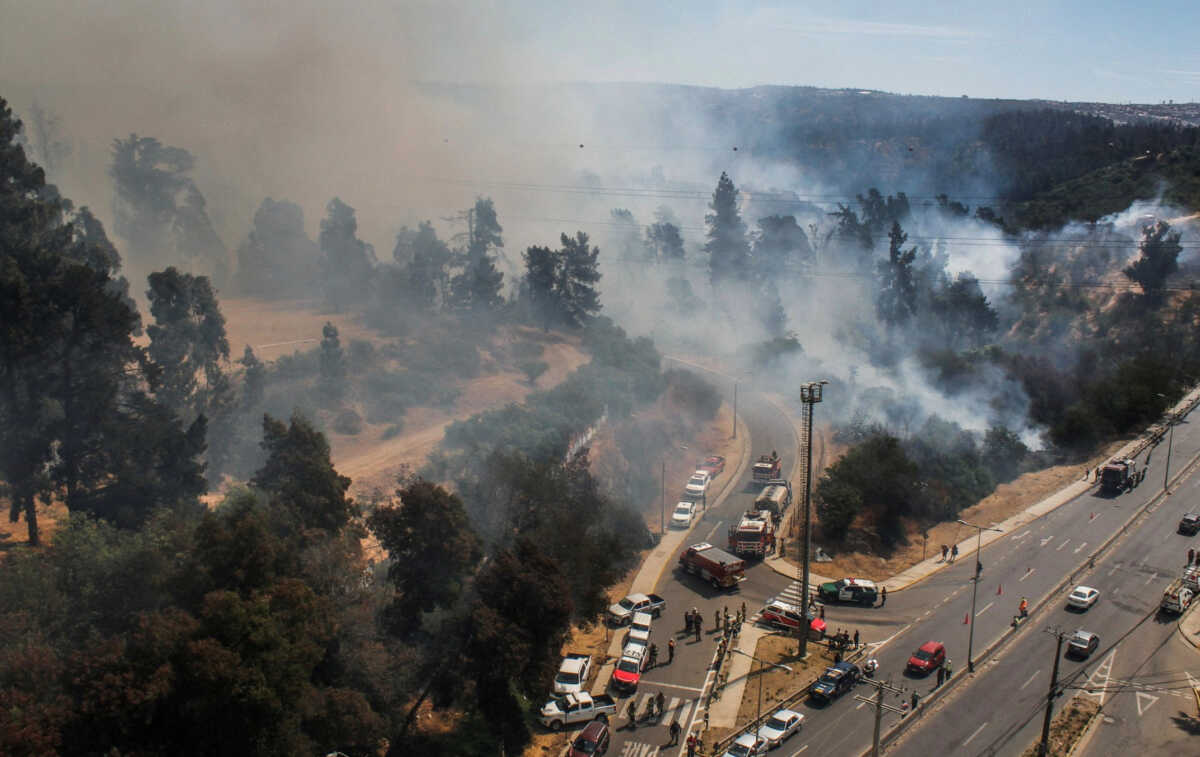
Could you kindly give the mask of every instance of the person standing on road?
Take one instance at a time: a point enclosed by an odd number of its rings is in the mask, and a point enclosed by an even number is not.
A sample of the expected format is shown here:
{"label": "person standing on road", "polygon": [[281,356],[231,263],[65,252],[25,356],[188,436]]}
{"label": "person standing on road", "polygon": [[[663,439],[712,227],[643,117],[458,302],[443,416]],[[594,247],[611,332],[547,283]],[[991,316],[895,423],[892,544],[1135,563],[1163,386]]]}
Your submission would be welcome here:
{"label": "person standing on road", "polygon": [[668,642],[668,664],[672,663],[675,652],[675,648],[676,644],[674,638],[670,638]]}
{"label": "person standing on road", "polygon": [[719,632],[721,624],[721,618],[720,609],[714,611],[714,630]]}
{"label": "person standing on road", "polygon": [[655,698],[656,707],[658,714],[661,718],[665,711],[665,695],[660,690]]}
{"label": "person standing on road", "polygon": [[1190,548],[1188,551],[1188,566],[1192,565],[1195,557],[1195,550]]}
{"label": "person standing on road", "polygon": [[945,562],[947,561],[947,557],[949,550],[948,546],[943,544],[942,546],[941,544],[942,561]]}
{"label": "person standing on road", "polygon": [[959,552],[958,548],[956,543],[951,549],[951,563],[958,557]]}
{"label": "person standing on road", "polygon": [[671,739],[669,745],[673,746],[679,744],[679,737],[681,730],[678,720],[673,720],[670,725],[669,730]]}
{"label": "person standing on road", "polygon": [[626,714],[628,721],[628,727],[631,729],[635,729],[637,724],[635,699],[631,697],[628,703],[628,708]]}
{"label": "person standing on road", "polygon": [[854,630],[853,643],[855,649],[859,648],[860,638],[860,633],[858,629]]}
{"label": "person standing on road", "polygon": [[911,696],[911,709],[914,713],[918,707],[919,701],[919,694],[914,690]]}
{"label": "person standing on road", "polygon": [[701,624],[699,616],[696,616],[696,621],[693,625],[693,630],[696,642],[701,641],[701,632],[702,634]]}
{"label": "person standing on road", "polygon": [[695,757],[696,749],[696,738],[694,734],[689,734],[689,735],[686,741],[687,751],[687,757]]}
{"label": "person standing on road", "polygon": [[950,658],[947,658],[944,666],[945,670],[945,678],[948,682],[952,675],[952,662]]}
{"label": "person standing on road", "polygon": [[887,590],[886,586],[881,587],[880,598],[881,598],[880,607],[886,606],[887,594]]}

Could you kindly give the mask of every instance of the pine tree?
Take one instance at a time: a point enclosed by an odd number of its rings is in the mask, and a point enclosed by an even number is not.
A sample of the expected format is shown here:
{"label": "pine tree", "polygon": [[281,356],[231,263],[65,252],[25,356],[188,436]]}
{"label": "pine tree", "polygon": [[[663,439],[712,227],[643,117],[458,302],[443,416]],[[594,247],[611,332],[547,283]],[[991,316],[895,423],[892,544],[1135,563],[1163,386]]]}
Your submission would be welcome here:
{"label": "pine tree", "polygon": [[328,321],[323,328],[323,337],[320,347],[318,388],[325,401],[332,404],[337,402],[344,396],[346,371],[344,356],[340,343],[338,329]]}
{"label": "pine tree", "polygon": [[1165,300],[1165,286],[1167,278],[1178,270],[1178,256],[1182,250],[1180,232],[1172,233],[1170,225],[1163,220],[1144,227],[1139,245],[1139,258],[1123,270],[1124,274],[1142,287],[1142,300],[1150,308],[1159,307]]}
{"label": "pine tree", "polygon": [[738,191],[729,177],[723,172],[714,191],[710,207],[711,212],[705,216],[709,229],[705,250],[709,257],[710,278],[714,286],[725,280],[747,280],[750,275],[750,251],[746,236],[746,227],[741,218],[738,206]]}
{"label": "pine tree", "polygon": [[568,325],[574,327],[583,326],[600,312],[601,307],[597,285],[601,277],[598,267],[599,249],[589,245],[587,235],[580,230],[573,239],[562,233],[561,266],[558,287],[564,318]]}
{"label": "pine tree", "polygon": [[906,251],[902,249],[907,237],[898,223],[894,221],[889,234],[889,255],[887,260],[878,263],[878,287],[876,306],[878,318],[890,326],[903,325],[914,314],[916,291],[913,275],[913,265],[917,251],[915,247]]}
{"label": "pine tree", "polygon": [[462,271],[451,280],[451,302],[456,309],[478,313],[494,310],[503,302],[502,291],[503,274],[496,267],[490,250],[503,248],[502,229],[498,221],[493,203],[490,198],[479,198],[472,209],[463,214],[468,226],[466,251],[461,255],[463,259]]}
{"label": "pine tree", "polygon": [[321,265],[327,302],[339,313],[356,302],[363,303],[367,301],[376,260],[373,247],[357,238],[357,222],[354,209],[335,197],[327,204],[327,217],[322,220],[319,241],[322,257]]}

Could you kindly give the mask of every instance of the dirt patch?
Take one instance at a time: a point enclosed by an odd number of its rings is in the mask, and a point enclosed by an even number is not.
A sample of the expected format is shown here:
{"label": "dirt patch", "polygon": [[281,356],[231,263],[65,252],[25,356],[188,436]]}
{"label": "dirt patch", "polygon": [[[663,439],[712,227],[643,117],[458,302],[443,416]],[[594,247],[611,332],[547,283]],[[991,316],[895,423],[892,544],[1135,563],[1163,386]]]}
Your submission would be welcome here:
{"label": "dirt patch", "polygon": [[[1068,755],[1074,747],[1099,711],[1099,703],[1094,699],[1077,696],[1072,699],[1063,710],[1058,713],[1051,722],[1049,750],[1049,755]],[[1037,757],[1040,753],[1040,740],[1029,747],[1022,753],[1022,757]]]}
{"label": "dirt patch", "polygon": [[[814,532],[814,546],[819,545],[833,558],[832,562],[814,564],[814,569],[822,575],[835,577],[852,576],[884,581],[929,557],[940,554],[940,545],[954,545],[974,535],[976,530],[951,521],[931,525],[923,534],[920,524],[911,520],[904,520],[908,544],[899,545],[889,552],[875,539],[873,525],[868,517],[860,517],[855,522],[845,544],[838,546],[822,541],[818,530]],[[1082,478],[1085,470],[1094,469],[1127,442],[1113,442],[1103,453],[1084,463],[1057,466],[1024,474],[1012,482],[1000,485],[991,495],[960,513],[961,519],[981,524],[998,523],[1024,510]],[[827,456],[830,461],[837,458],[832,450]],[[820,523],[814,507],[813,520]]]}

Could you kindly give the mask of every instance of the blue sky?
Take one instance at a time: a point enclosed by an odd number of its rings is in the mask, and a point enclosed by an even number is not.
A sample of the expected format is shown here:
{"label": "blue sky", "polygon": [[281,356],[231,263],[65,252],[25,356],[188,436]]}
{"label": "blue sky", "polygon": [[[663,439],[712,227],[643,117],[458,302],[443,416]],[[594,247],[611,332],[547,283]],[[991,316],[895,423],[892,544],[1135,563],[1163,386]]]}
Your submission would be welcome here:
{"label": "blue sky", "polygon": [[[582,2],[460,3],[464,22],[449,33],[467,38],[431,57],[430,77],[463,81],[514,78],[563,81],[650,81],[730,87],[781,84],[870,88],[902,93],[988,97],[1151,102],[1200,100],[1200,3],[1180,0],[1018,3],[990,2],[730,2],[695,0],[688,2]],[[480,46],[469,43],[476,33],[489,40]]]}

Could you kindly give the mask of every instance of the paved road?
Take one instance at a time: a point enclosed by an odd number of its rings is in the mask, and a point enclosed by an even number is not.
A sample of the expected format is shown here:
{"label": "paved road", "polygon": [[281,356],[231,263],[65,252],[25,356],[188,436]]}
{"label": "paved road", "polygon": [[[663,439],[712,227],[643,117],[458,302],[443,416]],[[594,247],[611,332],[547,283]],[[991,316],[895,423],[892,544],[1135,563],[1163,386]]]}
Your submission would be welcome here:
{"label": "paved road", "polygon": [[[1130,684],[1186,680],[1187,671],[1200,676],[1200,658],[1174,646],[1175,620],[1156,613],[1162,589],[1184,566],[1187,548],[1197,541],[1174,533],[1181,513],[1196,505],[1200,481],[1190,474],[1170,497],[1152,506],[1075,582],[1099,588],[1101,600],[1084,614],[1065,609],[1065,596],[1073,585],[1055,594],[1003,648],[997,656],[986,661],[970,681],[963,681],[888,752],[897,755],[953,754],[1017,755],[1038,737],[1055,651],[1055,638],[1043,630],[1053,626],[1069,632],[1081,628],[1100,634],[1102,647],[1088,661],[1061,660],[1059,677],[1096,691],[1117,726],[1136,720],[1153,710],[1155,694]],[[1161,488],[1162,468],[1153,466],[1144,484],[1133,492],[1107,501],[1094,495],[1081,497],[1032,525],[1030,531],[1007,538],[996,556],[984,556],[1008,574],[1023,562],[1034,571],[1028,580],[1014,585],[1033,599],[1071,571],[1067,554],[1078,560],[1087,550],[1075,555],[1074,546],[1084,542],[1094,545],[1117,529],[1137,506],[1150,500]],[[1186,735],[1176,723],[1153,730],[1122,730],[1123,740],[1144,754],[1148,744],[1173,744]],[[1175,434],[1174,461],[1190,460],[1200,449],[1200,430],[1181,425]],[[997,613],[989,625],[980,622],[980,637],[990,640],[1010,609]],[[1105,754],[1115,753],[1115,739],[1105,738],[1093,748]],[[1170,694],[1173,707],[1160,702],[1159,715],[1177,714],[1179,702]],[[1056,699],[1056,712],[1067,699]],[[1154,678],[1169,671],[1173,678]],[[985,592],[988,602],[1000,601]]]}
{"label": "paved road", "polygon": [[[659,665],[645,674],[635,696],[639,713],[645,710],[645,701],[662,691],[667,705],[667,717],[643,723],[631,730],[624,715],[627,700],[622,700],[609,754],[624,757],[649,757],[669,742],[668,725],[677,716],[685,727],[702,713],[699,700],[715,650],[716,638],[713,632],[713,613],[728,606],[731,613],[745,601],[748,613],[756,612],[764,599],[787,584],[787,580],[777,576],[768,567],[756,563],[748,565],[748,579],[736,591],[716,591],[696,578],[679,573],[673,560],[664,572],[655,590],[667,600],[668,612],[654,625],[651,640],[660,648]],[[738,412],[748,428],[752,442],[751,455],[755,457],[774,449],[781,455],[784,472],[791,470],[796,460],[796,440],[791,426],[771,404],[747,392],[739,393]],[[723,548],[726,544],[728,526],[753,505],[758,489],[752,491],[741,485],[720,506],[705,511],[687,543],[709,541]],[[701,610],[705,628],[700,642],[683,635],[683,612],[692,606]],[[674,663],[665,665],[667,641],[673,634],[677,640]],[[750,475],[748,467],[743,477],[748,481]],[[722,475],[734,475],[731,469]]]}

